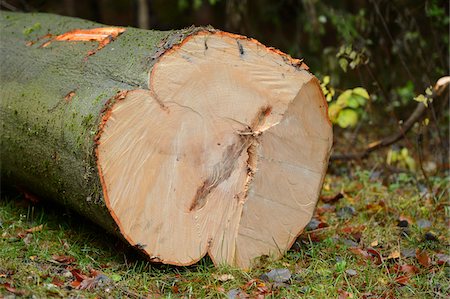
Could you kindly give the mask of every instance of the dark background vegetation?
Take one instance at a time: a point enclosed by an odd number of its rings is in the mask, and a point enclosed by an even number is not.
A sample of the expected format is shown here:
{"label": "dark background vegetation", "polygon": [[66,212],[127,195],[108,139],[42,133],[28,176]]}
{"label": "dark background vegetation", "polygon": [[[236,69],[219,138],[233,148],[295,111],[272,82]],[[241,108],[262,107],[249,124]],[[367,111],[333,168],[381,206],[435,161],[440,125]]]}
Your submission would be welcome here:
{"label": "dark background vegetation", "polygon": [[[343,128],[335,125],[335,152],[348,153],[365,147],[372,141],[399,131],[402,120],[407,119],[417,105],[413,98],[420,94],[425,94],[426,87],[433,86],[439,78],[449,73],[449,2],[438,0],[417,1],[413,0],[326,1],[310,0],[116,0],[67,0],[61,1],[39,0],[10,0],[1,2],[2,9],[32,12],[46,12],[83,18],[110,25],[141,27],[157,30],[168,30],[184,28],[192,25],[201,26],[211,25],[216,28],[256,38],[264,44],[277,48],[295,57],[304,58],[313,73],[321,80],[327,75],[332,79],[328,85],[336,90],[332,102],[345,90],[356,87],[363,87],[370,95],[369,101],[357,109],[359,123]],[[420,170],[424,176],[442,173],[448,171],[449,130],[448,91],[431,103],[425,114],[403,141],[385,149],[371,163],[387,163],[390,169],[404,168],[410,171]],[[146,11],[144,20],[139,11]],[[343,167],[348,169],[348,160]],[[337,160],[332,166],[340,165]]]}

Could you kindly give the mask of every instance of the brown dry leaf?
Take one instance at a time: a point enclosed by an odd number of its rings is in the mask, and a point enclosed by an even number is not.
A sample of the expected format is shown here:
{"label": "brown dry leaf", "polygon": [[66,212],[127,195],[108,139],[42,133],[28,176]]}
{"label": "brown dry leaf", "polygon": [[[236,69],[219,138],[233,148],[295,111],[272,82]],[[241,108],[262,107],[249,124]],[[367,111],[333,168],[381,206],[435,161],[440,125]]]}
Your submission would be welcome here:
{"label": "brown dry leaf", "polygon": [[348,249],[353,253],[362,257],[366,259],[369,258],[370,258],[370,254],[366,251],[360,248],[356,247],[352,247]]}
{"label": "brown dry leaf", "polygon": [[359,225],[355,226],[347,226],[341,229],[342,232],[345,233],[350,234],[359,233],[364,231],[366,227],[365,225]]}
{"label": "brown dry leaf", "polygon": [[338,290],[339,295],[338,298],[340,299],[353,298],[353,294],[341,289]]}
{"label": "brown dry leaf", "polygon": [[41,225],[30,228],[24,231],[27,233],[32,233],[42,231],[43,227],[42,223]]}
{"label": "brown dry leaf", "polygon": [[379,241],[377,240],[375,240],[371,242],[370,245],[371,247],[375,247],[379,245]]}
{"label": "brown dry leaf", "polygon": [[56,286],[58,287],[62,287],[64,284],[64,282],[62,280],[55,276],[54,278],[53,276],[51,283]]}
{"label": "brown dry leaf", "polygon": [[336,206],[335,205],[325,204],[324,205],[318,206],[316,209],[316,211],[317,215],[321,215],[328,212],[334,212],[336,210]]}
{"label": "brown dry leaf", "polygon": [[375,264],[378,265],[382,264],[383,260],[383,259],[380,253],[376,250],[372,248],[368,248],[367,251],[370,254],[375,257],[376,261],[375,259]]}
{"label": "brown dry leaf", "polygon": [[404,273],[410,276],[415,274],[419,272],[419,270],[416,266],[412,265],[403,265],[401,266],[395,265],[396,270]]}
{"label": "brown dry leaf", "polygon": [[431,260],[426,251],[422,251],[418,250],[416,252],[416,257],[419,263],[424,267],[429,267],[431,263]]}
{"label": "brown dry leaf", "polygon": [[87,289],[93,289],[97,287],[98,285],[103,284],[107,284],[111,283],[111,279],[106,276],[107,275],[102,274],[98,274],[98,275],[84,279],[77,288],[78,289],[82,290]]}
{"label": "brown dry leaf", "polygon": [[76,259],[74,257],[62,255],[53,255],[52,258],[52,260],[57,262],[61,264],[70,264],[76,261]]}
{"label": "brown dry leaf", "polygon": [[172,293],[177,294],[179,293],[179,287],[176,285],[174,285],[171,287]]}
{"label": "brown dry leaf", "polygon": [[320,198],[322,202],[327,203],[334,203],[338,201],[340,199],[344,198],[344,195],[340,192],[335,195],[331,196],[321,196]]}
{"label": "brown dry leaf", "polygon": [[445,264],[450,265],[450,256],[446,254],[436,254],[435,256],[437,259],[437,264],[439,265],[443,265]]}
{"label": "brown dry leaf", "polygon": [[5,287],[5,288],[8,292],[13,293],[13,294],[22,296],[26,294],[26,291],[24,290],[19,290],[14,287],[12,287],[10,283],[3,283],[2,286]]}
{"label": "brown dry leaf", "polygon": [[409,281],[409,276],[400,276],[396,278],[395,281],[396,282],[399,284],[404,285],[406,285]]}
{"label": "brown dry leaf", "polygon": [[71,286],[74,288],[78,288],[80,286],[81,282],[77,280],[76,280],[72,282],[71,281]]}
{"label": "brown dry leaf", "polygon": [[86,279],[88,279],[88,276],[85,275],[81,273],[82,272],[78,269],[71,269],[70,271],[72,274],[76,279],[76,281],[80,282]]}

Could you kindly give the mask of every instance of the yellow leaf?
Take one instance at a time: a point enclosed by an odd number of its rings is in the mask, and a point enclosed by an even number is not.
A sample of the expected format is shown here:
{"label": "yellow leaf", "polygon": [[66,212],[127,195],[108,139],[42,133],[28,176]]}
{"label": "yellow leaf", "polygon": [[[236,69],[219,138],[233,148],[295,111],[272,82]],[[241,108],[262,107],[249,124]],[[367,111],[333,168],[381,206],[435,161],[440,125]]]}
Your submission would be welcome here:
{"label": "yellow leaf", "polygon": [[395,259],[400,258],[400,252],[396,250],[392,252],[391,252],[387,258],[388,259]]}

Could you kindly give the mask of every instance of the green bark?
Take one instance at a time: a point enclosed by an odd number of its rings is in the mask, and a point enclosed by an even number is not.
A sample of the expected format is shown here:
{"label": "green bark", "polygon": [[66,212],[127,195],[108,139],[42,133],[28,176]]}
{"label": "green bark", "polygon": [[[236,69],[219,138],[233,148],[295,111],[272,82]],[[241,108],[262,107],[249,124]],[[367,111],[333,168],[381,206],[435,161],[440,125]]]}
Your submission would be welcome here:
{"label": "green bark", "polygon": [[[182,38],[184,34],[177,32],[161,32],[128,28],[113,41],[93,55],[87,57],[88,52],[97,48],[99,42],[55,41],[46,47],[40,47],[47,39],[40,40],[30,46],[27,42],[34,41],[47,34],[57,35],[76,29],[104,27],[103,25],[79,19],[46,14],[29,14],[0,12],[0,63],[1,171],[3,183],[18,185],[44,198],[54,199],[64,205],[74,209],[111,230],[115,225],[105,206],[100,182],[95,161],[95,136],[99,128],[99,123],[106,104],[120,90],[147,89],[148,75],[152,67],[154,58],[173,43]],[[69,102],[64,98],[72,91],[76,93]]]}

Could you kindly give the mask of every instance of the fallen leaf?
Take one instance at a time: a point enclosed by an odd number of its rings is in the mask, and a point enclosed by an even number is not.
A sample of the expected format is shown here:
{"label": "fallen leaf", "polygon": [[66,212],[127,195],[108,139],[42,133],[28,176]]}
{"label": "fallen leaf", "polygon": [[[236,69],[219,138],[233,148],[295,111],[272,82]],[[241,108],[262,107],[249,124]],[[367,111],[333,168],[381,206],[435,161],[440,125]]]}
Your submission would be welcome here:
{"label": "fallen leaf", "polygon": [[83,280],[77,288],[78,289],[82,290],[87,289],[93,289],[100,285],[109,284],[113,281],[110,278],[103,274],[98,274],[98,275]]}
{"label": "fallen leaf", "polygon": [[341,289],[339,289],[338,292],[339,294],[338,299],[340,299],[353,298],[353,294]]}
{"label": "fallen leaf", "polygon": [[258,285],[259,280],[257,279],[252,279],[250,280],[244,285],[243,289],[245,290],[253,286],[254,285]]}
{"label": "fallen leaf", "polygon": [[249,295],[242,290],[240,289],[231,289],[228,293],[227,295],[228,299],[236,299],[249,298]]}
{"label": "fallen leaf", "polygon": [[370,245],[371,247],[375,247],[379,245],[379,241],[377,240],[375,240],[371,242]]}
{"label": "fallen leaf", "polygon": [[52,284],[58,287],[62,287],[64,284],[64,282],[62,280],[55,276],[52,280],[51,283]]}
{"label": "fallen leaf", "polygon": [[401,255],[405,258],[415,257],[415,252],[416,252],[414,248],[406,248],[401,251]]}
{"label": "fallen leaf", "polygon": [[420,264],[424,267],[429,267],[431,263],[431,260],[426,251],[422,251],[418,250],[416,252],[416,257],[419,263]]}
{"label": "fallen leaf", "polygon": [[177,285],[176,284],[172,286],[171,289],[172,293],[178,294],[179,293],[179,289]]}
{"label": "fallen leaf", "polygon": [[396,251],[391,252],[387,258],[388,260],[392,259],[396,259],[400,258],[401,255],[399,251],[395,250]]}
{"label": "fallen leaf", "polygon": [[360,225],[356,226],[347,226],[341,229],[342,232],[348,234],[352,234],[359,233],[365,230],[366,226],[364,225]]}
{"label": "fallen leaf", "polygon": [[291,272],[286,268],[281,268],[279,269],[274,269],[268,272],[261,275],[261,279],[265,281],[269,281],[276,282],[280,283],[288,281],[291,277]]}
{"label": "fallen leaf", "polygon": [[345,245],[349,247],[357,247],[358,245],[358,243],[352,240],[344,238],[340,238],[340,241]]}
{"label": "fallen leaf", "polygon": [[52,260],[61,264],[66,264],[64,265],[70,264],[76,261],[76,259],[74,257],[62,255],[53,255],[52,258]]}
{"label": "fallen leaf", "polygon": [[43,227],[42,223],[41,225],[30,228],[24,231],[27,233],[32,233],[42,231]]}
{"label": "fallen leaf", "polygon": [[355,215],[356,213],[356,211],[354,207],[350,206],[344,206],[336,212],[337,217],[340,219],[349,219]]}
{"label": "fallen leaf", "polygon": [[78,288],[79,287],[81,282],[77,280],[76,280],[72,282],[71,281],[71,286],[74,288]]}
{"label": "fallen leaf", "polygon": [[323,204],[323,205],[317,207],[316,212],[319,215],[321,215],[328,212],[334,212],[336,210],[336,206],[334,205],[327,204]]}
{"label": "fallen leaf", "polygon": [[14,287],[12,287],[10,283],[3,283],[2,285],[7,291],[16,295],[20,295],[22,296],[26,294],[26,291],[24,290],[19,290]]}
{"label": "fallen leaf", "polygon": [[320,198],[322,202],[327,203],[334,203],[338,201],[340,199],[344,198],[344,195],[340,192],[332,196],[321,196]]}
{"label": "fallen leaf", "polygon": [[368,248],[367,251],[370,254],[376,258],[375,263],[376,265],[380,265],[383,261],[383,259],[380,253],[376,250],[372,248]]}
{"label": "fallen leaf", "polygon": [[419,272],[419,270],[416,266],[412,265],[410,265],[406,264],[401,266],[395,265],[394,268],[395,268],[397,272],[401,272],[406,274],[410,276],[415,274]]}
{"label": "fallen leaf", "polygon": [[439,265],[443,265],[445,264],[450,265],[450,256],[446,254],[436,254],[435,256],[437,259],[437,264]]}
{"label": "fallen leaf", "polygon": [[354,276],[357,275],[357,271],[353,269],[347,269],[345,272],[346,274],[350,276]]}
{"label": "fallen leaf", "polygon": [[368,252],[360,248],[356,247],[351,247],[353,248],[349,248],[350,251],[355,254],[367,259],[368,258],[370,258],[370,256]]}
{"label": "fallen leaf", "polygon": [[233,275],[229,274],[224,274],[220,275],[214,275],[214,278],[222,282],[229,281],[229,280],[233,280],[235,279]]}
{"label": "fallen leaf", "polygon": [[376,203],[368,204],[367,203],[365,211],[371,214],[375,214],[385,209],[385,202],[382,200],[380,200],[380,201]]}
{"label": "fallen leaf", "polygon": [[77,281],[81,282],[82,281],[88,278],[89,277],[81,273],[82,272],[78,269],[71,269],[70,271]]}
{"label": "fallen leaf", "polygon": [[399,284],[404,285],[406,285],[409,281],[409,277],[407,276],[400,276],[396,278],[395,281],[396,282]]}
{"label": "fallen leaf", "polygon": [[316,218],[312,218],[310,222],[307,224],[306,229],[307,230],[313,230],[317,229],[319,225],[322,222],[320,221]]}

